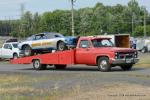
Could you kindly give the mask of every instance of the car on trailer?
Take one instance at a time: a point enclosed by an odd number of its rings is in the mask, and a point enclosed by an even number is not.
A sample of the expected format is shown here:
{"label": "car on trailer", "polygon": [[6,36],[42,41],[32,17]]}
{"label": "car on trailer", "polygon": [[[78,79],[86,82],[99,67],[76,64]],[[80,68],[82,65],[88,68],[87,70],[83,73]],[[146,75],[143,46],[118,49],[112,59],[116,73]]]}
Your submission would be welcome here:
{"label": "car on trailer", "polygon": [[34,35],[33,35],[26,40],[20,43],[19,42],[20,55],[26,56],[30,56],[35,54],[33,53],[40,53],[51,52],[53,50],[63,51],[64,50],[73,45],[74,44],[68,44],[73,42],[72,41],[76,38],[74,37],[65,37],[61,34],[52,32],[44,32],[46,33],[41,33]]}

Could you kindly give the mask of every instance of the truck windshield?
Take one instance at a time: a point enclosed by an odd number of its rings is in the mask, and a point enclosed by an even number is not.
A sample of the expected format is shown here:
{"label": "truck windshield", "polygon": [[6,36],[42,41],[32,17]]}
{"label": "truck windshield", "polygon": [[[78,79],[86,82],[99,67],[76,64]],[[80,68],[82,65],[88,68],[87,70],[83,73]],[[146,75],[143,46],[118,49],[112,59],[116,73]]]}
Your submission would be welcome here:
{"label": "truck windshield", "polygon": [[18,48],[18,44],[12,44],[14,48]]}
{"label": "truck windshield", "polygon": [[110,41],[112,40],[106,39],[96,39],[92,40],[92,43],[94,47],[113,47],[114,46],[112,42]]}

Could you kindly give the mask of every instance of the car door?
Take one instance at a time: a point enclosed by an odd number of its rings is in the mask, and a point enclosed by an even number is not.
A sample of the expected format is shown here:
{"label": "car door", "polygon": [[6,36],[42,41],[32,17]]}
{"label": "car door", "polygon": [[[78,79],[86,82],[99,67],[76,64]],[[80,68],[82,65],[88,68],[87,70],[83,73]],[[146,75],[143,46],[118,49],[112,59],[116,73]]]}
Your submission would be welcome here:
{"label": "car door", "polygon": [[12,46],[11,44],[4,44],[4,47],[2,49],[2,58],[12,58],[13,57],[13,53]]}
{"label": "car door", "polygon": [[79,46],[80,47],[76,49],[76,59],[77,63],[82,64],[93,64],[94,63],[93,59],[94,61],[93,49],[89,40],[81,40]]}
{"label": "car door", "polygon": [[49,34],[46,35],[46,40],[45,38],[43,42],[42,40],[42,45],[44,45],[44,47],[54,49],[56,49],[56,45],[58,40],[61,40],[59,38],[55,37],[55,34],[53,33]]}
{"label": "car door", "polygon": [[48,34],[50,35],[46,35],[43,37],[42,46],[42,47],[46,48],[50,48],[54,47],[53,44],[54,40],[53,42],[53,34]]}
{"label": "car door", "polygon": [[43,48],[42,45],[42,40],[41,36],[34,36],[33,40],[31,41],[32,43],[31,42],[32,49],[39,49]]}

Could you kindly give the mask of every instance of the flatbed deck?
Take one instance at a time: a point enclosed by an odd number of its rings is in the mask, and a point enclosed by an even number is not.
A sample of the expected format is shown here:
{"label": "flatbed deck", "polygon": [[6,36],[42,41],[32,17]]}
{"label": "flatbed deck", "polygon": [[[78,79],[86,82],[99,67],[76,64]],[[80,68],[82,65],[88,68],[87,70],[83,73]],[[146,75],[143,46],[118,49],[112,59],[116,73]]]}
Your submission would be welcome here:
{"label": "flatbed deck", "polygon": [[10,61],[11,64],[30,64],[35,60],[39,60],[41,64],[67,64],[65,65],[70,64],[75,64],[75,58],[74,60],[75,56],[74,58],[75,52],[75,50],[68,50],[64,51],[57,51],[52,53],[42,54],[37,55],[33,56],[26,57],[15,59]]}

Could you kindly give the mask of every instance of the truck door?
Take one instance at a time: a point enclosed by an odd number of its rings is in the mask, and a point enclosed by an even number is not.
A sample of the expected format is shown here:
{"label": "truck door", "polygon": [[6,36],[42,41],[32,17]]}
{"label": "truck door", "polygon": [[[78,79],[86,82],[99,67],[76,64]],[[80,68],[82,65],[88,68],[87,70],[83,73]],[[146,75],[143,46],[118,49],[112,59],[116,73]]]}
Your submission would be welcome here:
{"label": "truck door", "polygon": [[11,44],[4,44],[4,45],[1,52],[2,52],[2,58],[12,58],[13,57],[13,53]]}
{"label": "truck door", "polygon": [[93,64],[93,58],[94,60],[91,46],[91,43],[88,41],[90,40],[81,40],[79,46],[80,47],[76,49],[76,62],[79,64]]}

